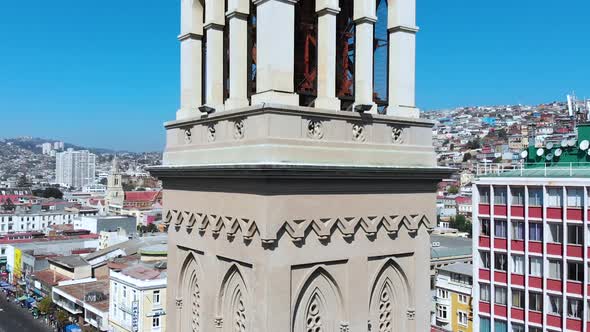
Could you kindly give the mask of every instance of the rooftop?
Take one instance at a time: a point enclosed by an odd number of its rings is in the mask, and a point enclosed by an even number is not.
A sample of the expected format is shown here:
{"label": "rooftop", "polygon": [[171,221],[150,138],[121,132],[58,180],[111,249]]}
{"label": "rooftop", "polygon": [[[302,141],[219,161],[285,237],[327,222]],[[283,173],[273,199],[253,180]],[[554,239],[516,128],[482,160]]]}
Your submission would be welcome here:
{"label": "rooftop", "polygon": [[[109,280],[101,280],[97,281],[61,286],[55,288],[77,299],[78,301],[86,303],[99,310],[104,312],[108,311],[109,307]],[[95,302],[90,300],[85,297],[89,294],[94,294],[98,292],[105,295],[104,299]]]}
{"label": "rooftop", "polygon": [[47,285],[54,286],[58,285],[59,282],[72,280],[69,277],[48,269],[47,269],[35,272],[34,273],[34,278],[46,284]]}
{"label": "rooftop", "polygon": [[57,264],[65,266],[70,268],[74,268],[81,267],[89,265],[89,263],[81,257],[77,255],[70,255],[72,256],[67,256],[57,257],[49,259],[49,261],[57,263]]}
{"label": "rooftop", "polygon": [[441,271],[445,271],[447,272],[460,274],[468,276],[472,276],[473,272],[473,266],[474,265],[461,262],[457,262],[459,263],[454,263],[440,268],[437,270]]}
{"label": "rooftop", "polygon": [[95,259],[108,254],[114,251],[119,250],[123,250],[126,255],[130,255],[138,253],[141,248],[147,247],[155,244],[162,243],[167,241],[167,234],[163,234],[159,235],[153,236],[148,236],[130,240],[95,252],[90,254],[85,257],[88,261]]}
{"label": "rooftop", "polygon": [[449,257],[466,256],[472,256],[472,241],[473,240],[459,237],[442,236],[438,235],[431,235],[431,259],[441,259]]}

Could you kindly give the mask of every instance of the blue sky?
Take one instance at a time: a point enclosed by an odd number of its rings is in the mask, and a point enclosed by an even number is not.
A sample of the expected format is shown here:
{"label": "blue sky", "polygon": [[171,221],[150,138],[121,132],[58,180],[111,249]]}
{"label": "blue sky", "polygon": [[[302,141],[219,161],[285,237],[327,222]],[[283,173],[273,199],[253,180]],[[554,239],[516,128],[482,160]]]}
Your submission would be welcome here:
{"label": "blue sky", "polygon": [[[179,58],[177,36],[178,32],[179,0],[106,0],[99,2],[65,0],[55,1],[28,0],[24,1],[1,1],[0,10],[0,137],[23,135],[57,138],[83,145],[140,151],[162,149],[164,144],[163,122],[174,117],[178,104]],[[446,1],[418,0],[418,20],[417,93],[417,105],[425,110],[467,105],[526,103],[532,104],[560,99],[569,91],[576,91],[580,97],[590,96],[590,44],[587,40],[590,32],[590,3],[586,0],[552,1],[546,0]]]}

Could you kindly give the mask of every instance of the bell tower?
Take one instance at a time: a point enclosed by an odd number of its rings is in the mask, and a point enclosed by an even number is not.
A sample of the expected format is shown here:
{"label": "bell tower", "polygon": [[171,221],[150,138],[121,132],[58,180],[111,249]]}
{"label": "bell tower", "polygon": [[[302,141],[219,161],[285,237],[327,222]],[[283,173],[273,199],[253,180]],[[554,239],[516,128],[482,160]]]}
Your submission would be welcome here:
{"label": "bell tower", "polygon": [[[167,327],[174,331],[289,331],[293,332],[392,331],[420,332],[429,330],[430,304],[429,286],[430,232],[435,225],[436,183],[450,174],[450,170],[437,167],[431,140],[431,122],[420,119],[414,101],[415,0],[384,1],[366,0],[181,0],[181,100],[176,119],[165,124],[167,142],[163,165],[150,170],[163,181],[165,219],[169,233]],[[378,41],[387,56],[375,56],[375,26],[379,22],[387,25],[388,44]],[[386,88],[377,99],[374,74],[375,62],[384,61]]]}
{"label": "bell tower", "polygon": [[110,212],[113,212],[111,206],[116,206],[122,208],[124,201],[124,197],[125,195],[122,184],[122,175],[120,171],[117,157],[115,156],[113,159],[111,170],[108,177],[107,182],[107,197],[106,202]]}

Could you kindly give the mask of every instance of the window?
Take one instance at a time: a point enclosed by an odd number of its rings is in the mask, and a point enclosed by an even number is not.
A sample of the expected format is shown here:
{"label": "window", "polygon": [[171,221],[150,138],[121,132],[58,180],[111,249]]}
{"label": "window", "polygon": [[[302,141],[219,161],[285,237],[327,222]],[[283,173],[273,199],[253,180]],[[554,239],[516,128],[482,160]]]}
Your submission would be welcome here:
{"label": "window", "polygon": [[506,188],[501,188],[495,187],[494,190],[494,204],[497,205],[506,205],[507,203],[507,192]]}
{"label": "window", "polygon": [[519,206],[523,206],[524,204],[524,188],[511,188],[511,194],[512,196],[511,203],[514,207],[514,205]]}
{"label": "window", "polygon": [[1,255],[5,255],[6,250],[7,249],[3,248],[1,250],[0,248],[0,253]]}
{"label": "window", "polygon": [[490,253],[485,251],[481,251],[480,253],[481,263],[482,267],[486,269],[490,269]]}
{"label": "window", "polygon": [[558,280],[562,280],[562,262],[561,260],[557,260],[549,259],[549,278],[551,279]]}
{"label": "window", "polygon": [[543,198],[542,189],[540,188],[529,188],[529,206],[542,206],[543,204]]}
{"label": "window", "polygon": [[159,316],[155,316],[154,318],[153,316],[152,323],[152,327],[155,328],[159,328],[160,326],[160,318]]}
{"label": "window", "polygon": [[583,205],[583,198],[584,194],[582,188],[568,188],[567,191],[567,205],[568,207],[581,208]]}
{"label": "window", "polygon": [[515,240],[524,240],[524,223],[522,222],[512,222],[512,239]]}
{"label": "window", "polygon": [[494,323],[494,331],[497,332],[507,332],[507,325],[506,321],[495,320]]}
{"label": "window", "polygon": [[499,286],[495,286],[495,304],[506,305],[507,303],[507,289],[504,287]]}
{"label": "window", "polygon": [[517,274],[524,275],[524,256],[518,255],[512,255],[512,262],[513,260],[512,269],[512,273]]}
{"label": "window", "polygon": [[524,291],[517,289],[512,289],[512,303],[513,307],[518,308],[524,308],[525,303],[524,302]]}
{"label": "window", "polygon": [[529,326],[529,332],[543,332],[542,329],[542,328],[537,327]]}
{"label": "window", "polygon": [[160,304],[160,292],[161,291],[157,290],[153,292],[153,303],[156,304]]}
{"label": "window", "polygon": [[126,286],[123,286],[122,290],[122,294],[123,298],[126,298],[126,290],[127,290]]}
{"label": "window", "polygon": [[468,303],[468,296],[466,295],[459,294],[458,299],[459,303],[466,304]]}
{"label": "window", "polygon": [[447,307],[442,305],[437,305],[437,317],[443,319],[447,319]]}
{"label": "window", "polygon": [[524,326],[525,325],[521,325],[519,324],[513,323],[512,326],[512,332],[523,332],[525,331]]}
{"label": "window", "polygon": [[439,287],[438,292],[438,297],[442,299],[447,299],[449,298],[448,291],[443,289],[440,289]]}
{"label": "window", "polygon": [[551,223],[549,223],[550,237],[547,241],[554,243],[562,243],[563,233],[563,229],[561,224]]}
{"label": "window", "polygon": [[484,236],[490,236],[490,221],[486,219],[482,220],[481,221],[481,235]]}
{"label": "window", "polygon": [[531,256],[529,258],[529,275],[531,276],[538,277],[542,277],[543,266],[543,262],[541,257],[537,257]]}
{"label": "window", "polygon": [[562,189],[560,188],[549,188],[548,190],[547,188],[548,203],[548,207],[552,207],[557,208],[562,207]]}
{"label": "window", "polygon": [[542,295],[543,294],[530,292],[529,295],[529,309],[533,311],[536,311],[541,312],[543,309],[543,302]]}
{"label": "window", "polygon": [[490,193],[489,188],[479,188],[480,198],[480,203],[483,204],[489,204],[490,202]]}
{"label": "window", "polygon": [[577,299],[568,298],[567,303],[568,303],[567,314],[568,318],[572,318],[581,319],[582,317],[582,311],[583,309],[581,300]]}
{"label": "window", "polygon": [[502,238],[507,238],[507,224],[505,220],[496,220],[495,222],[494,220],[495,228],[495,237]]}
{"label": "window", "polygon": [[478,332],[490,332],[491,330],[491,325],[490,320],[489,318],[481,317],[480,320],[480,331]]}
{"label": "window", "polygon": [[582,245],[583,243],[583,227],[580,225],[568,225],[567,228],[567,234],[568,244],[578,245]]}
{"label": "window", "polygon": [[470,285],[472,284],[472,278],[468,276],[460,274],[455,273],[451,273],[451,281],[455,283],[465,284]]}
{"label": "window", "polygon": [[500,253],[496,253],[494,254],[495,260],[494,266],[496,270],[506,272],[507,270],[507,258],[506,254]]}
{"label": "window", "polygon": [[550,294],[549,299],[549,313],[555,315],[561,316],[562,312],[562,297],[560,296],[551,296]]}
{"label": "window", "polygon": [[584,274],[583,267],[582,263],[574,262],[568,262],[567,265],[568,270],[567,272],[567,276],[569,281],[575,281],[582,282],[583,280]]}
{"label": "window", "polygon": [[468,326],[468,315],[467,313],[462,311],[458,311],[458,324],[464,326]]}
{"label": "window", "polygon": [[486,284],[480,284],[480,297],[481,301],[486,302],[490,302],[490,286]]}
{"label": "window", "polygon": [[536,241],[541,242],[543,238],[542,236],[543,232],[543,228],[541,223],[529,223],[529,240],[532,241]]}

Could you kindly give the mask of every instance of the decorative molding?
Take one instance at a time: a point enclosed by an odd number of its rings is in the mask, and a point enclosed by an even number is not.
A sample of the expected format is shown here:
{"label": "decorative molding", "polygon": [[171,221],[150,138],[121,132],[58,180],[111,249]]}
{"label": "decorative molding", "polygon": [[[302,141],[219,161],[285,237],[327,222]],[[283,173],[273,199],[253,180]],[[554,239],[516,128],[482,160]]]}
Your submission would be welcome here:
{"label": "decorative molding", "polygon": [[181,308],[182,310],[183,303],[183,299],[181,298],[176,298],[175,301],[176,308],[180,310]]}
{"label": "decorative molding", "polygon": [[352,137],[354,141],[363,142],[367,141],[366,140],[366,129],[364,125],[356,123],[358,124],[352,124]]}
{"label": "decorative molding", "polygon": [[392,129],[392,143],[397,144],[402,144],[406,143],[407,129],[407,128],[399,126],[393,126]]}
{"label": "decorative molding", "polygon": [[203,39],[203,35],[190,32],[189,33],[185,33],[178,36],[178,40],[182,42],[183,41],[191,39],[192,40],[201,40]]}
{"label": "decorative molding", "polygon": [[214,320],[214,324],[215,328],[222,328],[223,326],[223,318],[221,317],[216,317]]}
{"label": "decorative molding", "polygon": [[245,135],[245,129],[244,120],[242,119],[238,119],[233,122],[233,135],[234,139],[239,140],[243,139]]}
{"label": "decorative molding", "polygon": [[321,140],[324,136],[324,132],[323,121],[313,119],[308,121],[307,126],[307,135],[309,138]]}
{"label": "decorative molding", "polygon": [[209,142],[212,142],[216,140],[216,123],[212,123],[207,126],[207,138]]}
{"label": "decorative molding", "polygon": [[341,322],[340,325],[340,332],[349,332],[349,324],[350,326],[349,322]]}
{"label": "decorative molding", "polygon": [[184,128],[184,140],[186,144],[188,144],[192,143],[192,127],[186,127],[188,128]]}
{"label": "decorative molding", "polygon": [[280,236],[283,231],[291,237],[293,242],[302,242],[311,229],[321,240],[329,240],[334,234],[337,229],[344,238],[351,238],[359,231],[363,231],[367,237],[374,237],[382,226],[389,235],[396,235],[404,226],[410,233],[415,234],[422,225],[431,230],[433,226],[425,214],[393,215],[354,217],[340,217],[285,220],[275,234],[262,234],[255,220],[249,218],[233,217],[189,211],[168,210],[165,214],[164,223],[169,226],[172,222],[178,231],[182,225],[189,231],[196,227],[200,233],[210,230],[214,236],[219,236],[224,229],[228,239],[236,236],[239,229],[244,241],[251,241],[256,233],[260,235],[262,244],[273,245]]}
{"label": "decorative molding", "polygon": [[408,308],[407,313],[407,319],[410,320],[414,320],[415,318],[415,308]]}

